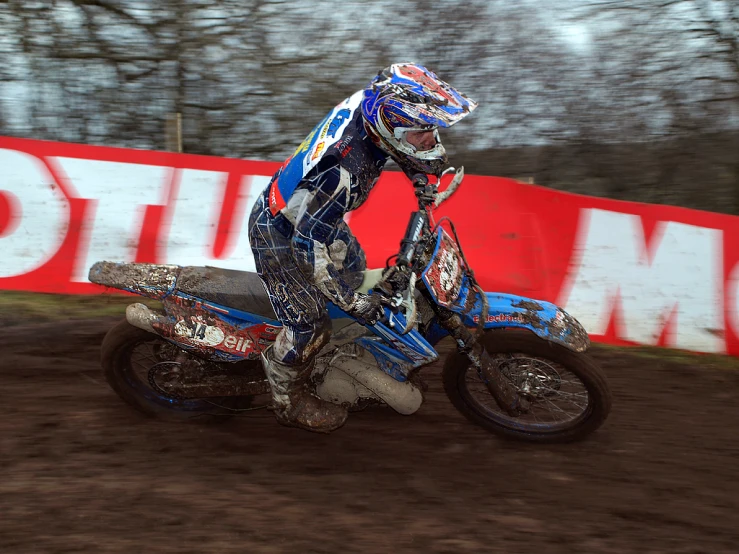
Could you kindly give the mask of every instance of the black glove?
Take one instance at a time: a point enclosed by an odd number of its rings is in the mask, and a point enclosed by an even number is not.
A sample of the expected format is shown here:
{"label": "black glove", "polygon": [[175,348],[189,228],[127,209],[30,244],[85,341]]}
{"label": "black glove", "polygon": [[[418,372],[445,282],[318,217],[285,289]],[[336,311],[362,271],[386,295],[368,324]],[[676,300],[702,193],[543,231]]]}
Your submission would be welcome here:
{"label": "black glove", "polygon": [[346,311],[364,325],[375,325],[384,315],[384,310],[381,295],[377,294],[366,295],[359,293],[355,293],[354,299]]}

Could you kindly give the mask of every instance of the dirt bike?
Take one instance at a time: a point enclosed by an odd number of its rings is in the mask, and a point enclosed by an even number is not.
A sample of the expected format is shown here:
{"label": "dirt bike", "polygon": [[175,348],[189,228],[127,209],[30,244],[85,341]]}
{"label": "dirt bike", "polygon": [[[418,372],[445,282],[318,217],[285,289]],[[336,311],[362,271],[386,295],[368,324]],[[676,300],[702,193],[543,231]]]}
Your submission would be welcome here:
{"label": "dirt bike", "polygon": [[[419,371],[439,358],[434,346],[450,335],[458,348],[446,357],[442,373],[444,390],[455,407],[472,422],[506,437],[536,442],[561,442],[585,438],[605,421],[611,408],[611,394],[604,374],[585,352],[591,344],[587,332],[575,318],[551,303],[509,294],[487,293],[478,285],[463,253],[454,225],[447,217],[434,222],[433,211],[459,187],[465,172],[450,168],[432,183],[420,173],[412,178],[419,209],[412,213],[397,255],[389,258],[385,268],[364,271],[358,292],[381,295],[386,316],[374,325],[365,325],[330,303],[326,306],[332,321],[331,341],[317,354],[311,380],[319,397],[358,410],[373,404],[387,405],[402,415],[414,414],[422,405],[424,387]],[[89,271],[89,281],[161,301],[161,310],[137,302],[126,308],[126,319],[107,333],[102,346],[102,365],[107,382],[122,399],[145,413],[172,419],[228,415],[252,408],[255,397],[271,392],[261,365],[260,352],[274,341],[281,328],[259,277],[254,273],[215,268],[139,263],[97,262]],[[445,191],[439,191],[443,175],[455,173]]]}

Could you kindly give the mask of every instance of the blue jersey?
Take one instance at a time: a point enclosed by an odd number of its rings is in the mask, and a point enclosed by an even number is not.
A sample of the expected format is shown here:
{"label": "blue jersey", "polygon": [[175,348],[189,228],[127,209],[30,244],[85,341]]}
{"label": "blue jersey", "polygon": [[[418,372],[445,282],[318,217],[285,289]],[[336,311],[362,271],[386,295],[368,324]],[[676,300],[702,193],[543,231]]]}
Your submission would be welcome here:
{"label": "blue jersey", "polygon": [[359,91],[339,104],[317,125],[275,175],[264,194],[264,207],[270,214],[270,225],[283,236],[291,241],[292,253],[302,270],[325,296],[340,307],[346,307],[353,297],[353,291],[339,276],[347,241],[354,240],[344,220],[344,215],[362,204],[377,181],[387,159],[386,155],[373,145],[364,128],[360,107],[363,91]]}

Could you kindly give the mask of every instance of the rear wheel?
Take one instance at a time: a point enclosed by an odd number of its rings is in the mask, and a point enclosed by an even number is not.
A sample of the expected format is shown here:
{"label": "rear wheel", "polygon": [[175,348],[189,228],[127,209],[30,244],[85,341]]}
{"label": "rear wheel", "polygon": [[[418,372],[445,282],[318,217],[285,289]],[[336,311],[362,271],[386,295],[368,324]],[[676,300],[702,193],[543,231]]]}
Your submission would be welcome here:
{"label": "rear wheel", "polygon": [[163,377],[166,385],[166,378],[176,379],[182,365],[190,359],[197,363],[197,359],[156,335],[131,325],[124,320],[109,331],[103,340],[101,360],[104,375],[111,388],[126,402],[143,413],[163,419],[179,421],[191,420],[208,422],[220,419],[250,407],[252,397],[243,396],[200,399],[182,399],[168,395],[162,390],[158,390],[149,377],[151,368],[155,367]]}
{"label": "rear wheel", "polygon": [[572,351],[562,346],[543,340],[527,330],[513,329],[487,330],[481,342],[503,374],[529,403],[530,407],[525,414],[515,417],[509,415],[497,405],[482,379],[465,355],[455,352],[448,357],[443,372],[444,388],[452,403],[471,421],[497,434],[510,438],[535,442],[566,442],[582,439],[602,425],[611,410],[611,394],[603,372],[588,355]]}

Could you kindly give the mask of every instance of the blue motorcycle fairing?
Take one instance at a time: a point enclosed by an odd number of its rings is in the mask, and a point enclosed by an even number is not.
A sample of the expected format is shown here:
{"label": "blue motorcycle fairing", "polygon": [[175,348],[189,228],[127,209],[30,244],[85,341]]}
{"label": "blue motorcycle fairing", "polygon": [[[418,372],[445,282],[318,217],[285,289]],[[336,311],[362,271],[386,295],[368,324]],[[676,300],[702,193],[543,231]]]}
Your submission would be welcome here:
{"label": "blue motorcycle fairing", "polygon": [[[373,332],[377,337],[364,336],[357,338],[355,342],[372,353],[381,369],[398,381],[406,381],[408,373],[414,368],[422,366],[438,359],[438,354],[431,344],[414,328],[405,334],[400,334],[393,329],[402,328],[406,325],[406,319],[402,313],[395,314],[389,309],[385,307],[385,315],[389,325],[380,322],[366,328]],[[333,319],[348,318],[355,320],[332,303],[327,303],[328,314]],[[394,328],[389,327],[390,322]]]}
{"label": "blue motorcycle fairing", "polygon": [[[590,340],[586,331],[576,319],[553,303],[510,294],[498,293],[486,293],[488,304],[488,312],[484,327],[488,329],[511,327],[526,328],[533,332],[542,339],[556,343],[576,352],[583,352],[589,348]],[[482,303],[479,294],[471,311],[463,316],[464,324],[471,327],[477,326],[479,321],[482,308]]]}
{"label": "blue motorcycle fairing", "polygon": [[[484,326],[488,328],[514,327],[527,328],[543,339],[559,344],[577,352],[583,352],[589,347],[590,341],[586,331],[576,319],[553,304],[520,296],[501,293],[485,293],[488,301],[489,311]],[[477,325],[482,309],[482,304],[478,290],[473,288],[469,275],[459,272],[464,262],[455,240],[439,228],[433,254],[422,274],[422,280],[434,301],[454,312],[462,314],[464,324],[471,327]],[[433,344],[445,335],[438,325],[432,325],[426,333]],[[442,244],[445,240],[448,243],[441,254]]]}
{"label": "blue motorcycle fairing", "polygon": [[177,291],[174,296],[194,302],[199,302],[204,310],[208,311],[217,315],[221,319],[237,328],[243,328],[250,327],[257,324],[267,324],[274,327],[282,327],[282,323],[278,320],[240,310],[219,304]]}

